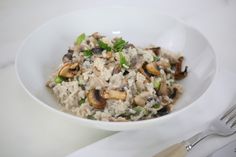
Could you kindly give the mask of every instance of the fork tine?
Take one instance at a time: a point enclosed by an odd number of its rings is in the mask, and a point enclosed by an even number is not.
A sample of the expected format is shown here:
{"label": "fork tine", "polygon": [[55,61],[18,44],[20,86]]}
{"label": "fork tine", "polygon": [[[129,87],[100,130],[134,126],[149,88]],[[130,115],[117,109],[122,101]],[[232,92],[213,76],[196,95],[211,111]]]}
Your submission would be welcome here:
{"label": "fork tine", "polygon": [[236,116],[236,111],[234,109],[229,115],[228,117],[227,115],[228,118],[226,122],[226,124],[231,123]]}
{"label": "fork tine", "polygon": [[235,126],[236,126],[236,117],[235,117],[232,119],[231,120],[228,124],[229,124],[231,128]]}
{"label": "fork tine", "polygon": [[226,118],[226,117],[236,109],[236,105],[234,105],[228,109],[223,115],[224,116],[221,116],[220,120],[222,120]]}

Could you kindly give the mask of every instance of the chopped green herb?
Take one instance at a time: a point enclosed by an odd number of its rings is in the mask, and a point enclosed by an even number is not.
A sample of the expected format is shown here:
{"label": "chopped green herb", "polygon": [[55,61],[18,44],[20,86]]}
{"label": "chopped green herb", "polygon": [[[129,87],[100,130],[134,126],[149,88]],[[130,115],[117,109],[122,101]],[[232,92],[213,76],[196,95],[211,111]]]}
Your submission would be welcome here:
{"label": "chopped green herb", "polygon": [[160,57],[158,56],[153,56],[153,61],[159,61],[160,59]]}
{"label": "chopped green herb", "polygon": [[81,104],[85,103],[85,99],[80,99],[79,101],[79,105],[83,105]]}
{"label": "chopped green herb", "polygon": [[64,79],[62,77],[58,76],[57,76],[54,81],[55,81],[55,83],[59,84],[63,82]]}
{"label": "chopped green herb", "polygon": [[107,46],[109,45],[100,40],[98,40],[98,44],[100,48],[105,49],[103,50],[111,51],[111,47]]}
{"label": "chopped green herb", "polygon": [[125,57],[122,53],[123,52],[119,52],[120,61],[120,65],[124,68],[128,69],[129,67],[128,63]]}
{"label": "chopped green herb", "polygon": [[121,38],[118,38],[115,42],[113,46],[113,48],[115,52],[119,52],[123,50],[122,49],[129,43],[127,42]]}
{"label": "chopped green herb", "polygon": [[84,57],[89,58],[93,55],[93,52],[90,50],[87,50],[83,51],[83,53]]}
{"label": "chopped green herb", "polygon": [[160,87],[161,82],[161,78],[156,78],[153,83],[154,88],[158,90]]}
{"label": "chopped green herb", "polygon": [[77,44],[75,45],[80,45],[81,44],[84,39],[85,41],[86,36],[85,33],[80,34],[77,38],[75,43]]}
{"label": "chopped green herb", "polygon": [[140,106],[137,106],[132,109],[135,111],[135,115],[139,115],[142,111],[144,108]]}
{"label": "chopped green herb", "polygon": [[134,117],[135,116],[137,116],[141,114],[142,112],[143,115],[147,115],[148,113],[148,111],[144,108],[140,106],[137,106],[132,109],[135,111]]}
{"label": "chopped green herb", "polygon": [[156,109],[160,108],[160,104],[158,103],[157,103],[152,106],[152,107]]}
{"label": "chopped green herb", "polygon": [[95,117],[93,115],[89,115],[88,114],[87,119],[95,120]]}

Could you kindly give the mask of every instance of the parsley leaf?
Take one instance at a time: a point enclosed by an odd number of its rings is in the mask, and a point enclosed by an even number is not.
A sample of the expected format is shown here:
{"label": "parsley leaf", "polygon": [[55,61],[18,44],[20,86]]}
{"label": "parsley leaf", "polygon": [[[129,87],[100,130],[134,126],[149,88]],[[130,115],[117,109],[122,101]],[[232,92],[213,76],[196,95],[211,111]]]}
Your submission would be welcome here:
{"label": "parsley leaf", "polygon": [[123,52],[119,52],[120,61],[120,65],[124,68],[128,69],[129,67],[128,63],[125,57],[122,53]]}
{"label": "parsley leaf", "polygon": [[156,109],[160,108],[160,104],[158,103],[157,103],[152,106],[152,107]]}
{"label": "parsley leaf", "polygon": [[80,45],[81,44],[84,39],[85,41],[86,36],[85,33],[80,34],[77,38],[75,43],[77,44],[75,45]]}
{"label": "parsley leaf", "polygon": [[115,42],[113,46],[114,51],[118,52],[122,51],[122,49],[129,43],[127,42],[121,38],[118,38]]}
{"label": "parsley leaf", "polygon": [[161,82],[161,78],[157,78],[153,81],[153,85],[155,89],[159,90],[160,88]]}
{"label": "parsley leaf", "polygon": [[93,55],[93,52],[90,50],[87,50],[83,51],[83,53],[84,57],[89,58]]}
{"label": "parsley leaf", "polygon": [[160,57],[158,56],[153,56],[153,61],[159,61],[160,59]]}
{"label": "parsley leaf", "polygon": [[105,49],[103,50],[111,51],[111,47],[107,46],[109,45],[100,40],[98,40],[98,44],[100,48]]}
{"label": "parsley leaf", "polygon": [[64,81],[63,77],[59,76],[56,76],[55,80],[54,80],[56,84],[59,84],[63,82]]}
{"label": "parsley leaf", "polygon": [[85,99],[80,99],[79,101],[79,105],[83,105],[81,104],[85,103]]}

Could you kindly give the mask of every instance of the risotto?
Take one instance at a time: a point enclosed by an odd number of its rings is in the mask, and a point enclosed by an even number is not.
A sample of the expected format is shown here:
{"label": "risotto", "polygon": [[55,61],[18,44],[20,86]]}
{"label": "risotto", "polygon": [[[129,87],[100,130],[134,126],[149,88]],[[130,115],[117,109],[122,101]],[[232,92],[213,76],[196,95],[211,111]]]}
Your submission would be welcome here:
{"label": "risotto", "polygon": [[137,47],[130,43],[119,37],[110,39],[97,33],[87,36],[84,33],[78,36],[73,46],[69,48],[67,53],[62,58],[62,63],[58,68],[50,77],[46,84],[51,90],[61,105],[62,110],[80,117],[96,120],[109,121],[134,121],[155,118],[165,115],[171,112],[175,103],[183,91],[182,87],[177,81],[183,79],[187,76],[187,65],[182,71],[182,64],[184,57],[178,53],[174,53],[160,47],[152,46],[144,48]]}

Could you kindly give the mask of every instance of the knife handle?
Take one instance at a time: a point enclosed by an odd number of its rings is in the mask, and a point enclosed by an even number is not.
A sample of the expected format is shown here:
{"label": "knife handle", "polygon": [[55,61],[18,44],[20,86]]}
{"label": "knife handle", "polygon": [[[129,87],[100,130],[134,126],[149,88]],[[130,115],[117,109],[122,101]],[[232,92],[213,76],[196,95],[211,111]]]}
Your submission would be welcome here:
{"label": "knife handle", "polygon": [[160,152],[154,156],[152,157],[186,157],[187,153],[187,148],[186,150],[185,143],[183,142],[179,143],[178,143],[171,146]]}

